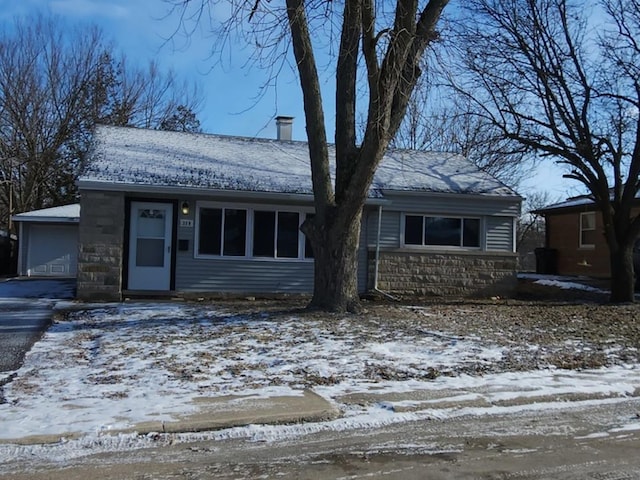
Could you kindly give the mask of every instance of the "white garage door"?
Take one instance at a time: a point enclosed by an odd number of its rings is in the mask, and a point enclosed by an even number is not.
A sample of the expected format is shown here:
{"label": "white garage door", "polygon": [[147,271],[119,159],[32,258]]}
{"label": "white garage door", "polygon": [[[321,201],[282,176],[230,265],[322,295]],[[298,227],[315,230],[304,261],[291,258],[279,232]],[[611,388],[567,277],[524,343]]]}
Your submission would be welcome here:
{"label": "white garage door", "polygon": [[78,225],[36,225],[32,224],[29,228],[27,263],[27,276],[54,276],[69,277],[76,276],[77,270]]}

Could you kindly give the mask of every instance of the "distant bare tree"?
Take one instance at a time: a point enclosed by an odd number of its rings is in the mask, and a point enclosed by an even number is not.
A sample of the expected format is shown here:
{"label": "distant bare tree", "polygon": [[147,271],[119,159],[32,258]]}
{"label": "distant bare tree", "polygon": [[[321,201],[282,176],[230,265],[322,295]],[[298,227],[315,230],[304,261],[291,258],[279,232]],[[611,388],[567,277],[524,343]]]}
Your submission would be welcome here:
{"label": "distant bare tree", "polygon": [[[70,29],[58,23],[56,18],[33,17],[17,20],[11,29],[3,29],[0,40],[0,215],[7,221],[9,214],[70,202],[76,198],[75,181],[89,150],[93,127],[96,123],[157,128],[180,127],[175,119],[193,117],[199,101],[195,88],[180,82],[173,73],[162,73],[153,62],[147,70],[136,68],[129,69],[124,57],[115,59],[112,47],[104,41],[102,33],[95,27]],[[198,119],[191,118],[192,126]]]}
{"label": "distant bare tree", "polygon": [[519,269],[526,271],[535,269],[535,261],[534,252],[536,248],[545,246],[545,224],[543,215],[534,212],[548,205],[551,203],[549,192],[540,190],[531,192],[526,196],[521,214],[518,220],[516,234],[517,248],[520,264]]}
{"label": "distant bare tree", "polygon": [[471,0],[464,5],[469,14],[460,21],[464,58],[458,80],[468,79],[466,85],[459,81],[460,89],[475,105],[485,119],[501,131],[503,136],[519,143],[528,150],[551,157],[567,168],[567,177],[582,183],[590,193],[604,219],[604,234],[609,248],[612,279],[610,300],[614,302],[632,302],[634,298],[633,285],[632,246],[640,231],[640,218],[631,211],[640,188],[640,60],[640,0],[611,0],[580,2],[565,0]]}
{"label": "distant bare tree", "polygon": [[438,94],[433,94],[433,84],[420,82],[408,106],[405,118],[393,141],[393,147],[446,152],[460,154],[468,159],[481,169],[511,187],[516,188],[532,169],[535,164],[533,155],[520,144],[505,136],[500,129],[480,115],[476,114],[475,105],[463,96],[457,94],[446,86],[444,78],[439,81]]}

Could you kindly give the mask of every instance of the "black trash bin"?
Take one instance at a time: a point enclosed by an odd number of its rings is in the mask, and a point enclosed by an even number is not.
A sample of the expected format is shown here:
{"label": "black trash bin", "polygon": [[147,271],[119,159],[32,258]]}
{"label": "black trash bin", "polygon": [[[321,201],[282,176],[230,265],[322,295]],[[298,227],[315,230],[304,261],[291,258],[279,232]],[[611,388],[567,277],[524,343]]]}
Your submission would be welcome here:
{"label": "black trash bin", "polygon": [[557,250],[552,248],[540,247],[535,249],[536,263],[536,273],[541,274],[557,274]]}

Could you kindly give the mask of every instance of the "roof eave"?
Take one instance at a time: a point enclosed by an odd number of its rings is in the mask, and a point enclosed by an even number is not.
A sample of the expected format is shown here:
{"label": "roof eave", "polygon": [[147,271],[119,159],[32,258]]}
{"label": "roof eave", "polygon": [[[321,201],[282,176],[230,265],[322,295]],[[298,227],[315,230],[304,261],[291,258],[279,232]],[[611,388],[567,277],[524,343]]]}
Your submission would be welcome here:
{"label": "roof eave", "polygon": [[381,189],[379,190],[384,194],[389,194],[401,196],[413,196],[417,195],[435,197],[462,197],[467,198],[472,197],[475,199],[486,200],[518,201],[523,202],[523,197],[517,194],[484,193],[466,192],[447,192],[423,190],[405,190]]}
{"label": "roof eave", "polygon": [[[257,191],[214,189],[204,187],[184,186],[156,185],[123,183],[117,183],[102,181],[80,180],[77,183],[79,190],[113,191],[115,192],[134,193],[162,193],[176,195],[213,195],[232,199],[251,198],[262,198],[276,201],[282,200],[313,203],[313,194],[278,192]],[[381,198],[371,197],[366,200],[366,205],[384,205],[389,203],[387,199]]]}
{"label": "roof eave", "polygon": [[79,223],[79,217],[55,217],[33,216],[24,216],[16,215],[12,217],[12,221],[15,222],[43,223]]}

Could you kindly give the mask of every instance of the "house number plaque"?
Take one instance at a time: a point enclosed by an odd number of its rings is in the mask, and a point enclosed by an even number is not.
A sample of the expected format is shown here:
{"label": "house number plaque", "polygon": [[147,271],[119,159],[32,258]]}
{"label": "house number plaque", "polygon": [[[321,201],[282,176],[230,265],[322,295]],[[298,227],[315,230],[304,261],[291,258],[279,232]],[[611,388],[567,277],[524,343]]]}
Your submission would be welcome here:
{"label": "house number plaque", "polygon": [[191,219],[180,219],[180,227],[182,227],[193,228],[194,224],[193,220]]}

